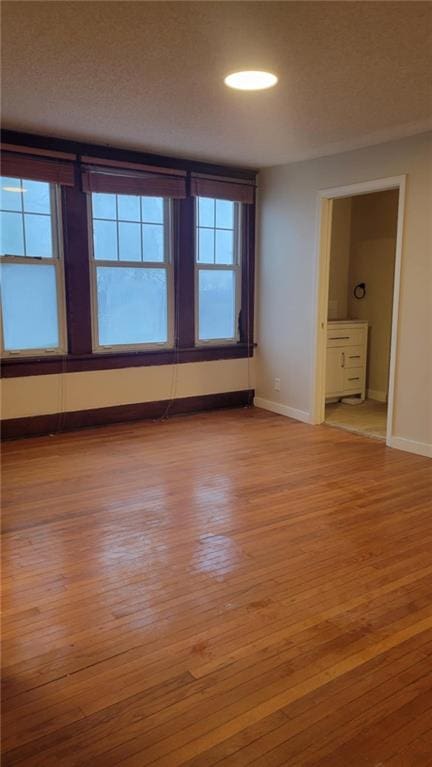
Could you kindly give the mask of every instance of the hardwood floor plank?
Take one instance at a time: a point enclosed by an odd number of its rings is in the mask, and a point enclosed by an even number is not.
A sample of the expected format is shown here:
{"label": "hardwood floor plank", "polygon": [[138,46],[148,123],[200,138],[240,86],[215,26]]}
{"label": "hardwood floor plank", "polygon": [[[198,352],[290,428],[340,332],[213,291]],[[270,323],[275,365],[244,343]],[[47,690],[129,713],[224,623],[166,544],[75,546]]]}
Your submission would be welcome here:
{"label": "hardwood floor plank", "polygon": [[426,764],[432,706],[432,464],[428,459],[387,449],[380,443],[326,427],[312,427],[254,409],[201,414],[158,423],[125,424],[3,445],[3,628],[4,712],[3,761],[4,765],[91,767],[248,765],[347,767],[348,754],[357,753],[351,767],[376,762],[397,767]]}
{"label": "hardwood floor plank", "polygon": [[[245,764],[265,755],[279,744],[285,744],[288,738],[292,753],[298,752],[304,746],[299,744],[299,739],[303,738],[307,745],[313,742],[317,736],[317,731],[313,729],[313,725],[321,722],[326,716],[348,706],[352,716],[352,704],[366,692],[375,700],[385,696],[392,689],[397,690],[400,683],[397,677],[401,672],[425,661],[426,656],[417,651],[401,653],[399,647],[385,655],[385,659],[378,658],[332,681],[281,710],[288,720],[283,722],[268,735],[259,731],[259,725],[248,728],[239,734],[212,749],[205,754],[205,764],[211,765],[223,761],[225,765]],[[186,763],[194,767],[199,765],[201,757]],[[365,700],[363,708],[367,709],[371,701]]]}
{"label": "hardwood floor plank", "polygon": [[421,736],[417,738],[407,745],[398,753],[386,761],[385,767],[430,767],[432,764],[432,729],[430,729]]}

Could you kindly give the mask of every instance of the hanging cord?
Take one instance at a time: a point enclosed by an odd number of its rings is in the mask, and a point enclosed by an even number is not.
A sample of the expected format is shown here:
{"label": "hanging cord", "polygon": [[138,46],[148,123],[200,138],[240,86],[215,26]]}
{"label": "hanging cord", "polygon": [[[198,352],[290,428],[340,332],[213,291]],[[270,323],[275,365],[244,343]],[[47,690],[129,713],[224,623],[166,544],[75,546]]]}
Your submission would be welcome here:
{"label": "hanging cord", "polygon": [[67,369],[66,360],[65,356],[63,355],[61,363],[61,368],[59,376],[58,410],[57,426],[54,433],[59,434],[64,431],[65,423],[65,377],[67,373]]}
{"label": "hanging cord", "polygon": [[251,297],[250,293],[251,285],[251,276],[252,260],[254,257],[254,253],[251,253],[250,248],[251,244],[250,229],[250,213],[248,210],[246,222],[245,244],[247,257],[246,260],[246,291],[247,295],[246,302],[246,330],[247,352],[247,378],[248,400],[246,407],[251,408],[252,404],[250,400],[251,380],[251,365],[250,350],[252,334],[251,323]]}
{"label": "hanging cord", "polygon": [[[68,249],[68,256],[72,255],[70,248],[70,231],[69,208],[69,201],[65,202],[63,198],[67,195],[67,191],[60,188],[56,195],[55,201],[56,205],[57,231],[57,243],[58,254],[62,248],[62,285],[64,309],[66,314],[66,323],[64,328],[66,347],[66,351],[62,356],[60,369],[59,394],[59,403],[57,425],[56,433],[62,433],[65,429],[66,425],[66,410],[65,406],[66,396],[66,380],[68,373],[68,333],[69,323],[73,326],[75,317],[74,306],[74,302],[71,302],[66,312],[67,288],[65,277],[66,261],[64,254],[65,249]],[[77,154],[75,170],[75,184],[79,185],[81,191],[80,169],[81,167],[81,155]]]}
{"label": "hanging cord", "polygon": [[[251,387],[251,363],[250,352],[252,336],[251,319],[251,297],[250,293],[251,283],[251,260],[254,256],[250,251],[251,242],[250,229],[250,215],[248,212],[246,222],[245,231],[246,269],[246,332],[247,354],[247,389],[249,394]],[[156,421],[162,422],[168,419],[172,408],[177,398],[178,370],[178,366],[180,362],[180,354],[178,334],[181,302],[180,289],[180,280],[177,280],[177,291],[175,297],[175,329],[176,333],[174,355],[174,361],[172,366],[170,398],[163,413]],[[245,407],[249,409],[253,406],[248,393],[248,401]],[[176,217],[176,229],[178,232],[178,211]],[[179,269],[179,261],[177,258],[177,264]]]}
{"label": "hanging cord", "polygon": [[[62,193],[61,189],[56,191],[55,204],[57,247],[57,257],[60,258],[60,248],[64,249],[64,242],[69,243],[68,230],[68,206],[59,204],[59,197]],[[58,399],[58,411],[57,426],[55,432],[56,434],[63,433],[65,426],[65,381],[67,373],[67,367],[66,354],[63,353],[61,362]],[[62,301],[63,311],[66,312],[65,267],[64,254],[62,250],[62,259],[61,266],[62,272],[61,276],[62,294]],[[67,335],[67,321],[65,327],[62,319],[63,332]],[[63,226],[65,231],[63,233]]]}
{"label": "hanging cord", "polygon": [[[174,340],[173,361],[171,368],[171,374],[170,395],[165,409],[159,418],[153,420],[161,422],[168,420],[170,413],[177,399],[178,375],[178,367],[180,363],[180,353],[178,332],[180,324],[180,310],[181,304],[180,287],[181,281],[177,279],[175,283],[175,289],[174,303],[175,309],[174,326],[175,336]],[[251,298],[250,294],[251,280],[251,257],[250,248],[251,242],[249,213],[247,216],[245,231],[245,245],[247,257],[246,262],[246,284],[247,288],[246,307],[246,331],[247,353],[247,388],[249,393],[251,388],[251,362],[250,357],[251,335]],[[67,362],[64,355],[62,359],[59,387],[59,394],[58,419],[56,432],[60,433],[64,430],[65,422],[65,377],[67,373]],[[68,241],[68,218],[66,205],[66,214],[64,218],[66,241]],[[179,213],[176,209],[175,231],[179,230]],[[248,397],[247,408],[252,407]],[[179,258],[174,266],[179,268]],[[58,214],[58,206],[56,202],[57,216]]]}
{"label": "hanging cord", "polygon": [[[174,347],[173,362],[171,370],[171,378],[170,395],[164,411],[160,417],[153,420],[161,422],[168,420],[170,412],[177,398],[178,374],[178,368],[180,361],[179,335],[180,319],[180,308],[181,304],[180,297],[180,288],[181,280],[176,278],[174,273],[174,304],[175,308],[174,323]],[[176,206],[175,211],[174,231],[178,234],[179,230],[179,211]],[[180,269],[180,264],[177,251],[176,263],[173,265],[173,269]],[[178,238],[172,238],[174,242],[178,241]]]}
{"label": "hanging cord", "polygon": [[[180,360],[179,349],[178,336],[180,305],[180,301],[175,299],[175,317],[174,321],[176,334],[175,341],[174,356],[171,375],[170,394],[165,411],[162,414],[156,421],[162,421],[167,420],[170,411],[175,402],[177,395],[178,371],[178,365]],[[67,373],[67,360],[65,355],[63,355],[61,365],[58,394],[57,425],[53,433],[63,433],[65,426],[65,377]],[[63,239],[69,242],[69,233],[68,206],[64,206],[65,213],[61,224],[63,224],[65,237]],[[56,197],[56,213],[59,222],[59,210],[58,201]],[[179,290],[179,281],[177,281],[177,293]],[[176,225],[178,218],[178,212],[176,212]],[[61,239],[61,229],[60,231],[59,242]],[[63,270],[64,268],[64,258],[63,260]],[[177,224],[176,229],[179,229]]]}

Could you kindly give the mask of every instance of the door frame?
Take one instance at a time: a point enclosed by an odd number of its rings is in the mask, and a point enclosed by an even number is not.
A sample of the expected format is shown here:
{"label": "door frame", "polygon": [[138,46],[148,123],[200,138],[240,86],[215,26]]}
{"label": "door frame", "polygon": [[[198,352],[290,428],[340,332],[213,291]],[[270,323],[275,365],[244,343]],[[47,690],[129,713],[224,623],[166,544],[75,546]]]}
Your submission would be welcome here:
{"label": "door frame", "polygon": [[392,446],[394,411],[394,398],[396,367],[398,344],[397,346],[403,237],[405,205],[406,175],[401,175],[319,190],[317,202],[318,210],[316,303],[314,356],[313,369],[313,423],[318,424],[323,422],[325,418],[326,339],[328,307],[331,237],[333,200],[342,197],[350,197],[393,189],[399,189],[392,311],[387,420],[386,445]]}

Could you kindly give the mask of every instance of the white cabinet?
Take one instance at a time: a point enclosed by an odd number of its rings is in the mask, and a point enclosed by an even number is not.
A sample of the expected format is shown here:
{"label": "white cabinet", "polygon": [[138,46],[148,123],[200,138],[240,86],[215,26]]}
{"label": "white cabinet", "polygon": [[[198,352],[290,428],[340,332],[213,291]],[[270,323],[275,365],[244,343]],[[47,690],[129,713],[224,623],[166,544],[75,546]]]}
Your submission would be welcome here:
{"label": "white cabinet", "polygon": [[327,327],[326,387],[326,398],[341,397],[360,394],[362,401],[365,397],[368,323],[363,321],[330,321]]}

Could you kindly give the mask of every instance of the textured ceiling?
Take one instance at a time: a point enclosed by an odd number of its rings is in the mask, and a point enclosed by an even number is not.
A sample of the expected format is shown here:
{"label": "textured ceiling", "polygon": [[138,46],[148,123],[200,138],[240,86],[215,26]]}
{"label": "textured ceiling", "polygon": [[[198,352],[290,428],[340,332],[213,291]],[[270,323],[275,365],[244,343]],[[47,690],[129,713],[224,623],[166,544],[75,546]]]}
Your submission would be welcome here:
{"label": "textured ceiling", "polygon": [[[432,4],[427,2],[126,2],[18,2],[2,3],[3,29],[3,124],[7,128],[183,156],[260,167],[317,156],[416,133],[430,128],[432,108],[431,63],[432,39]],[[246,68],[275,70],[281,80],[273,90],[256,93],[241,93],[225,88],[222,78],[231,71]]]}

